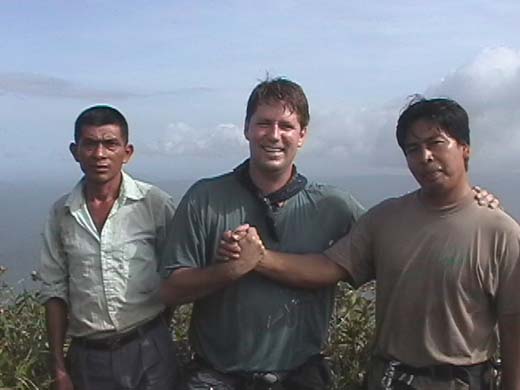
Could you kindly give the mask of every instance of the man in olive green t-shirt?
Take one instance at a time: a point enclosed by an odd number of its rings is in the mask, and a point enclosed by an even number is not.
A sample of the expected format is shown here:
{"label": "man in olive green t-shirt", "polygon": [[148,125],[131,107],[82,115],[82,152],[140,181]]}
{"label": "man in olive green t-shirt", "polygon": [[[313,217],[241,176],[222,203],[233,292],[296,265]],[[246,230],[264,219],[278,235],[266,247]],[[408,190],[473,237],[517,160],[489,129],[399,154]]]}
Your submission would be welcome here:
{"label": "man in olive green t-shirt", "polygon": [[268,389],[303,390],[325,390],[331,380],[321,352],[325,342],[334,296],[334,285],[318,286],[312,283],[295,288],[290,280],[292,275],[276,268],[263,267],[253,254],[242,259],[217,263],[215,256],[223,233],[245,223],[256,226],[269,247],[276,250],[302,253],[323,251],[333,242],[348,232],[363,210],[351,196],[332,187],[311,183],[295,169],[294,160],[306,137],[309,118],[307,98],[300,86],[287,79],[273,79],[262,82],[255,87],[248,100],[244,134],[249,143],[250,158],[229,173],[213,178],[200,180],[190,188],[179,204],[171,226],[171,235],[164,253],[162,273],[165,278],[162,287],[162,299],[171,306],[194,301],[190,330],[190,340],[196,355],[185,384],[187,389],[212,388],[216,390]]}
{"label": "man in olive green t-shirt", "polygon": [[457,103],[448,99],[422,99],[412,103],[400,116],[397,127],[397,139],[404,153],[410,170],[420,185],[420,189],[403,197],[386,200],[363,215],[348,235],[338,241],[322,255],[295,255],[276,253],[262,248],[252,227],[240,244],[244,255],[253,253],[251,247],[256,248],[263,264],[292,270],[295,280],[306,278],[315,283],[334,283],[342,278],[357,286],[374,279],[377,283],[376,335],[373,361],[368,377],[369,389],[480,389],[489,388],[491,358],[497,351],[496,328],[498,324],[503,363],[502,382],[504,390],[520,389],[520,297],[516,289],[520,282],[520,228],[514,220],[502,211],[480,207],[474,202],[468,175],[469,147],[469,123],[466,111]]}

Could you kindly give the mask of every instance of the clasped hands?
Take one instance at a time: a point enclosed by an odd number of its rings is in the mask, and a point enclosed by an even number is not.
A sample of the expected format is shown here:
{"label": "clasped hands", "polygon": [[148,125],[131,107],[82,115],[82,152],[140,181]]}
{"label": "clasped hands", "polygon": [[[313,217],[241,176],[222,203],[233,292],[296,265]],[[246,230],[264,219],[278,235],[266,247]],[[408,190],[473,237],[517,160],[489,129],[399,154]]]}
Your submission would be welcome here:
{"label": "clasped hands", "polygon": [[245,224],[239,226],[233,230],[228,230],[223,233],[217,250],[216,261],[221,262],[241,262],[250,270],[254,269],[263,259],[266,253],[266,249],[255,227]]}

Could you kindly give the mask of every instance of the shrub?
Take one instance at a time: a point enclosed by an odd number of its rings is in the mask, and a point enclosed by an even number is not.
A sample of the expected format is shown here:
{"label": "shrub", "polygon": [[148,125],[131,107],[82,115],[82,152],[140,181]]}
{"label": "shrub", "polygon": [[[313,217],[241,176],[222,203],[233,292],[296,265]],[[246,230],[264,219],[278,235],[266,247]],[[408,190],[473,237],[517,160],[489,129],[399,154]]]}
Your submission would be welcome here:
{"label": "shrub", "polygon": [[[31,291],[16,292],[1,279],[4,268],[0,267],[0,390],[4,389],[23,390],[49,389],[51,381],[48,372],[49,354],[45,328],[44,310],[37,300],[35,292]],[[373,334],[374,322],[374,301],[364,297],[374,289],[372,285],[360,291],[354,291],[344,284],[339,284],[335,309],[331,323],[329,343],[324,351],[330,360],[334,382],[332,390],[359,388],[368,357],[368,346]],[[185,305],[175,311],[172,321],[172,327],[180,359],[184,363],[188,361],[191,353],[187,339],[187,332],[192,305]]]}
{"label": "shrub", "polygon": [[374,284],[370,284],[359,290],[354,290],[344,283],[340,283],[337,288],[335,307],[330,326],[329,342],[324,354],[329,357],[333,375],[333,390],[360,388],[369,359],[371,343],[373,339],[375,323],[375,301]]}
{"label": "shrub", "polygon": [[[48,359],[48,346],[46,342],[44,312],[43,308],[37,300],[33,292],[25,291],[18,293],[0,279],[0,389],[4,388],[20,390],[25,389],[44,389],[49,387],[50,380],[47,374],[47,367],[45,363]],[[5,268],[0,268],[0,274],[5,272]]]}

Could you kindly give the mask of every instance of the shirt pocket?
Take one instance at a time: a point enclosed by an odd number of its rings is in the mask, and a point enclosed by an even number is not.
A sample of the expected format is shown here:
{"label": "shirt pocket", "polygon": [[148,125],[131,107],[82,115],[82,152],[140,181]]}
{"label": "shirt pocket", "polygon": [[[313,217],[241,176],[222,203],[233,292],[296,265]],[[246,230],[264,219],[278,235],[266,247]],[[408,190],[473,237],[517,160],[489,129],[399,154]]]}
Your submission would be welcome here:
{"label": "shirt pocket", "polygon": [[128,267],[128,283],[133,286],[133,291],[143,294],[148,294],[158,290],[160,283],[160,279],[157,268],[158,264],[156,256],[155,243],[155,237],[152,235],[146,235],[125,243],[123,250],[123,254],[125,262]]}
{"label": "shirt pocket", "polygon": [[87,239],[78,236],[71,232],[65,232],[62,236],[63,251],[67,259],[69,271],[69,277],[72,279],[82,279],[86,277],[92,276],[93,264],[98,254],[94,246],[89,243]]}

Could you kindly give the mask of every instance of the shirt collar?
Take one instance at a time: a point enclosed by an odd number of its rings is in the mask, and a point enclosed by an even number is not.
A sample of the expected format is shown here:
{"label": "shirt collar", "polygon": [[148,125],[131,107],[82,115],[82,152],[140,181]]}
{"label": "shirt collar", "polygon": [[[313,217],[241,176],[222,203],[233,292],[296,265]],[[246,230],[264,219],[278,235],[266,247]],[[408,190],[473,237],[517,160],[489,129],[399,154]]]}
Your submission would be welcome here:
{"label": "shirt collar", "polygon": [[[145,197],[145,194],[137,184],[135,180],[129,175],[122,171],[122,180],[119,197],[118,198],[120,203],[124,203],[126,199],[139,200]],[[85,198],[83,190],[85,178],[83,177],[74,187],[67,198],[64,206],[67,207],[72,211],[80,209],[85,203]]]}
{"label": "shirt collar", "polygon": [[253,182],[249,173],[249,159],[248,159],[234,169],[234,173],[240,183],[259,199],[267,203],[271,206],[284,201],[292,197],[302,190],[307,185],[307,180],[304,176],[297,172],[296,168],[293,164],[291,178],[282,188],[272,193],[263,196],[260,191]]}

